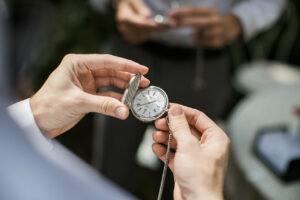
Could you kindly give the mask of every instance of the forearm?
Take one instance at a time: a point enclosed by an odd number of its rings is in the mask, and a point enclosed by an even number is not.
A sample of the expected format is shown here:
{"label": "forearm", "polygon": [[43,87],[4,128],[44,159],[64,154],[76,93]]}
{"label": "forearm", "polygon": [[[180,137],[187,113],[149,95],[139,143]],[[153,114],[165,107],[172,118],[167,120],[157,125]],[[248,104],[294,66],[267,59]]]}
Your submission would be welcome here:
{"label": "forearm", "polygon": [[245,40],[249,40],[262,31],[266,30],[274,24],[279,17],[285,5],[286,0],[245,0],[238,3],[233,7],[232,12],[236,17],[240,20],[243,31],[243,36]]}

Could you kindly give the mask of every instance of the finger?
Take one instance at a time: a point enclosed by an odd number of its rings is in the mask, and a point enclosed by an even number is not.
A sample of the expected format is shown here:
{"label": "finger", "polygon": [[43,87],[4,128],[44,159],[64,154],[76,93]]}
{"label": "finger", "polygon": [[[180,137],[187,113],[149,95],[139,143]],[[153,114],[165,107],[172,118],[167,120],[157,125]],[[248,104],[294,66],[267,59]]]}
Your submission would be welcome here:
{"label": "finger", "polygon": [[[226,136],[226,135],[222,129],[212,120],[202,112],[198,110],[184,106],[181,106],[182,109],[185,115],[188,122],[198,131],[202,133],[209,132],[218,132]],[[170,104],[170,108],[174,107],[175,106],[180,106],[177,104]]]}
{"label": "finger", "polygon": [[81,98],[84,100],[81,102],[80,109],[82,109],[85,115],[85,113],[87,113],[92,112],[99,113],[121,119],[125,119],[129,116],[129,111],[127,107],[122,103],[114,98],[110,97],[93,95],[92,94],[84,93]]}
{"label": "finger", "polygon": [[180,26],[190,26],[199,28],[203,29],[214,28],[220,28],[222,25],[222,20],[220,16],[218,15],[214,16],[203,16],[205,17],[192,16],[181,18],[177,20],[177,25]]}
{"label": "finger", "polygon": [[152,14],[151,10],[148,8],[144,2],[145,1],[139,0],[134,0],[136,1],[131,1],[131,4],[130,4],[133,10],[140,15],[146,18],[150,17]]}
{"label": "finger", "polygon": [[219,26],[211,26],[213,27],[208,27],[202,30],[202,35],[203,39],[219,38],[224,36],[222,35],[224,34],[221,27]]}
{"label": "finger", "polygon": [[[97,77],[96,79],[95,77],[95,83],[97,88],[108,87],[108,86],[112,86],[116,87],[120,89],[126,89],[128,85],[129,81],[125,81],[120,79],[114,78],[101,78]],[[146,79],[142,79],[142,80],[139,87],[145,87],[149,86],[150,82],[150,81]]]}
{"label": "finger", "polygon": [[105,96],[114,98],[120,101],[121,101],[123,94],[117,93],[119,92],[109,91],[106,91],[102,92],[98,92],[97,95],[100,96]]}
{"label": "finger", "polygon": [[180,19],[177,23],[177,25],[182,26],[190,26],[200,28],[205,28],[211,26],[212,26],[213,22],[212,22],[211,18],[205,17],[187,17]]}
{"label": "finger", "polygon": [[75,55],[71,54],[71,55],[66,56],[64,60],[74,63],[79,66],[88,68],[96,75],[97,71],[105,69],[109,70],[113,69],[114,70],[128,72],[136,74],[137,73],[145,74],[148,72],[148,68],[133,61],[127,59],[114,56],[105,54],[91,54],[85,55],[83,54],[79,55]]}
{"label": "finger", "polygon": [[[154,22],[155,21],[150,18],[145,16],[138,13],[133,10],[132,6],[123,6],[121,10],[118,13],[117,11],[116,19],[118,24],[121,25],[131,26],[146,29],[154,29],[160,27],[159,25]],[[124,28],[126,27],[122,27],[120,28]]]}
{"label": "finger", "polygon": [[[194,118],[198,117],[198,116],[201,112],[204,116],[205,114],[200,111],[196,109],[185,106],[178,104],[174,103],[170,103],[169,107],[170,109],[175,107],[180,106],[182,109],[186,117],[189,124],[190,125],[194,127],[196,123]],[[166,118],[160,118],[162,119],[157,119],[155,122],[155,127],[160,130],[164,131],[168,131],[169,129]],[[212,120],[207,117],[210,121],[210,122],[215,124]]]}
{"label": "finger", "polygon": [[128,82],[129,81],[125,81],[120,79],[115,78],[111,78],[107,77],[108,78],[95,78],[95,83],[97,88],[108,87],[108,86],[112,86],[116,87],[120,89],[126,89]]}
{"label": "finger", "polygon": [[[149,18],[150,19],[145,19],[137,17],[128,18],[127,16],[121,23],[122,24],[128,28],[131,26],[139,30],[138,31],[138,32],[149,31],[151,32],[161,30],[165,28],[164,26],[156,23],[153,19]],[[125,27],[120,27],[123,29],[125,29]]]}
{"label": "finger", "polygon": [[[167,122],[165,118],[160,119],[156,120],[155,125],[155,126],[159,131],[168,132],[169,132],[169,128]],[[190,128],[192,135],[193,135],[199,140],[201,139],[202,133],[200,132],[190,124]]]}
{"label": "finger", "polygon": [[198,42],[197,42],[199,45],[204,46],[208,48],[214,49],[218,49],[223,48],[225,44],[223,40],[220,38],[206,38],[198,40]]}
{"label": "finger", "polygon": [[183,199],[181,190],[179,186],[177,181],[175,179],[175,175],[174,178],[174,182],[175,182],[173,194],[174,198],[174,200],[178,200]]}
{"label": "finger", "polygon": [[197,128],[191,127],[190,128],[192,135],[194,135],[198,140],[199,142],[201,139],[202,135],[203,134],[196,129]]}
{"label": "finger", "polygon": [[127,72],[119,71],[112,69],[100,69],[94,74],[92,74],[96,77],[111,77],[118,78],[124,80],[130,80],[131,78],[134,74],[132,73]]}
{"label": "finger", "polygon": [[166,118],[162,118],[155,121],[155,126],[158,130],[165,131],[169,131],[169,128],[167,123]]}
{"label": "finger", "polygon": [[[164,162],[165,162],[166,158],[166,156],[167,148],[164,146],[160,144],[155,143],[152,145],[152,149],[155,154],[158,158]],[[175,157],[174,153],[170,152],[169,157],[169,161],[168,165],[172,172],[174,171],[174,155]]]}
{"label": "finger", "polygon": [[177,146],[180,148],[181,145],[184,149],[184,147],[192,145],[197,143],[198,142],[196,138],[193,136],[192,135],[189,124],[181,107],[179,106],[172,106],[174,107],[170,107],[169,114],[169,127],[174,137],[177,141]]}
{"label": "finger", "polygon": [[[126,72],[111,70],[100,70],[96,73],[98,74],[95,74],[96,78],[114,78],[123,80],[129,82],[134,75],[134,74]],[[143,76],[141,78],[140,87],[145,87],[149,86],[150,82],[151,81]]]}
{"label": "finger", "polygon": [[181,8],[170,10],[172,11],[168,12],[167,16],[173,18],[182,18],[187,17],[204,16],[209,16],[214,15],[218,12],[217,11],[215,8],[207,7],[181,7]]}
{"label": "finger", "polygon": [[[217,146],[221,146],[225,148],[226,149],[228,149],[230,144],[230,140],[224,131],[220,128],[208,117],[202,112],[195,109],[180,105],[171,103],[170,106],[170,110],[171,110],[175,107],[181,107],[184,113],[189,124],[193,126],[198,131],[202,133],[203,133],[200,140],[201,143],[206,143],[211,142],[217,144]],[[179,141],[177,138],[177,146],[179,145]]]}
{"label": "finger", "polygon": [[[161,143],[166,145],[168,144],[169,136],[169,132],[159,131],[155,131],[152,136],[153,136],[153,140],[157,143]],[[176,139],[173,139],[171,144],[171,148],[175,150],[177,149],[177,144]]]}
{"label": "finger", "polygon": [[208,117],[202,112],[196,109],[181,105],[172,103],[170,103],[170,109],[174,107],[176,107],[180,106],[182,109],[189,124],[196,128],[199,131],[203,133],[205,131],[210,128],[215,127],[213,128],[218,128],[218,127],[214,122],[213,120],[212,120]]}

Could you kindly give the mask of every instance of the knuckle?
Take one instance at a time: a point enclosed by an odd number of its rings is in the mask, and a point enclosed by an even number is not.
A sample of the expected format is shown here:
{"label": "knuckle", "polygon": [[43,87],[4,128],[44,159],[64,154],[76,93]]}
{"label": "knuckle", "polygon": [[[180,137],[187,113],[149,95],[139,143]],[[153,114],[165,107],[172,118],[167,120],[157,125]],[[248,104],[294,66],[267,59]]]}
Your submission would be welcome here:
{"label": "knuckle", "polygon": [[108,97],[105,97],[105,98],[99,105],[98,111],[101,113],[110,114],[108,115],[112,114],[113,111],[115,106],[115,103],[117,100],[112,99]]}
{"label": "knuckle", "polygon": [[69,61],[73,60],[76,56],[76,54],[66,54],[63,59],[63,61]]}
{"label": "knuckle", "polygon": [[195,126],[197,124],[199,124],[202,117],[202,116],[206,115],[201,111],[197,110],[195,110],[195,113],[192,118],[192,122],[191,123]]}
{"label": "knuckle", "polygon": [[109,73],[108,73],[110,77],[115,77],[117,74],[118,73],[114,70],[109,70]]}
{"label": "knuckle", "polygon": [[226,138],[225,143],[227,148],[230,148],[231,144],[231,142],[230,138],[226,135]]}
{"label": "knuckle", "polygon": [[79,64],[78,59],[79,55],[75,54],[68,54],[66,55],[65,55],[62,62],[68,64],[66,65],[73,66],[71,67],[75,69],[79,68]]}
{"label": "knuckle", "polygon": [[113,60],[112,56],[109,54],[101,54],[102,62],[103,67],[105,68],[109,68],[109,64],[108,66],[109,60]]}
{"label": "knuckle", "polygon": [[103,59],[106,59],[104,60],[109,59],[113,56],[109,54],[102,54]]}
{"label": "knuckle", "polygon": [[189,131],[189,129],[187,125],[187,122],[183,120],[177,120],[175,124],[174,123],[172,127],[171,125],[172,132],[182,134],[184,134]]}
{"label": "knuckle", "polygon": [[100,105],[99,103],[98,111],[101,113],[107,113],[109,109],[110,101],[107,99],[105,99]]}

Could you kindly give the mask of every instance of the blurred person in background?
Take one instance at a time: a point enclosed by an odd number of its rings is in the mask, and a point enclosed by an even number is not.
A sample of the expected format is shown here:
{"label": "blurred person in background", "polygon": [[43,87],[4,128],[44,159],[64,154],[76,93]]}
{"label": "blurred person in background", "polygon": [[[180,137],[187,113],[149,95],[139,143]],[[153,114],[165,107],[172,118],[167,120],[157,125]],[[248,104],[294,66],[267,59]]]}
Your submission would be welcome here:
{"label": "blurred person in background", "polygon": [[[273,25],[279,17],[285,5],[285,0],[243,0],[239,1],[231,0],[144,0],[114,0],[110,1],[100,0],[91,0],[94,7],[103,8],[103,3],[111,3],[118,31],[109,44],[109,53],[137,61],[149,67],[151,72],[147,75],[153,84],[164,88],[170,100],[176,102],[202,110],[214,119],[220,119],[230,97],[230,78],[231,73],[228,46],[233,43],[250,40],[260,33]],[[103,132],[105,142],[102,142],[105,146],[101,155],[101,172],[114,181],[131,192],[137,193],[139,184],[136,169],[135,153],[142,139],[147,125],[140,122],[133,118],[126,121],[118,121],[112,118],[105,118],[105,126],[96,131]],[[156,23],[154,19],[157,14],[164,16],[171,23],[167,25]],[[122,133],[125,129],[130,135]],[[119,166],[123,166],[124,170],[119,170]]]}
{"label": "blurred person in background", "polygon": [[[128,118],[128,108],[119,101],[121,94],[108,91],[97,94],[95,89],[111,85],[109,80],[114,79],[115,86],[122,88],[127,84],[123,83],[129,80],[133,74],[139,72],[146,75],[148,68],[128,60],[108,55],[72,55],[66,56],[57,68],[49,77],[41,89],[32,97],[9,106],[7,114],[6,106],[13,100],[12,89],[14,72],[10,58],[14,58],[14,51],[18,45],[12,42],[14,30],[9,31],[10,27],[6,19],[8,15],[4,8],[4,3],[0,0],[0,68],[1,72],[0,85],[0,125],[1,129],[0,140],[0,199],[9,199],[13,200],[26,199],[73,199],[136,199],[118,188],[94,171],[82,161],[56,141],[52,139],[71,128],[81,120],[83,116],[89,112],[94,112],[122,119]],[[177,182],[174,192],[174,199],[210,199],[223,200],[223,188],[229,145],[229,140],[225,133],[212,121],[205,115],[197,110],[177,105],[171,105],[170,114],[170,127],[174,134],[175,139],[172,146],[177,152],[171,155],[170,165]],[[158,131],[153,134],[156,141],[165,144],[168,129],[164,118],[156,122]],[[164,161],[166,151],[165,147],[160,144],[153,144],[153,151]],[[141,84],[142,88],[149,85],[149,81],[143,77]],[[196,170],[200,176],[194,176]],[[200,162],[207,163],[205,167]],[[111,76],[113,70],[115,76]],[[192,131],[190,127],[195,127]]]}

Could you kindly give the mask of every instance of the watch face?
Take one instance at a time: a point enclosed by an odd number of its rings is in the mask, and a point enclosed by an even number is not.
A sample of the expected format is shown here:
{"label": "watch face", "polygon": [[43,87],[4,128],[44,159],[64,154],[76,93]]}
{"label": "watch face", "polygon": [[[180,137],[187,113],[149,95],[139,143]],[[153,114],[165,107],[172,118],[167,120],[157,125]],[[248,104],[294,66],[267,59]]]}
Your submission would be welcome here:
{"label": "watch face", "polygon": [[135,117],[145,122],[149,122],[157,119],[163,115],[166,111],[168,106],[168,98],[165,92],[160,88],[153,86],[147,87],[149,88],[139,90],[135,97],[134,98],[131,107],[132,112]]}

